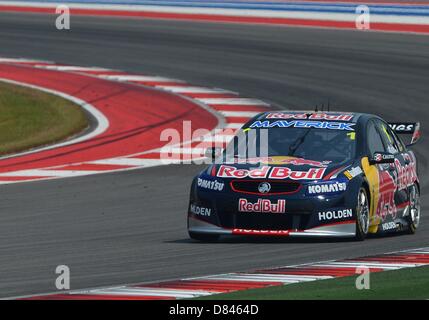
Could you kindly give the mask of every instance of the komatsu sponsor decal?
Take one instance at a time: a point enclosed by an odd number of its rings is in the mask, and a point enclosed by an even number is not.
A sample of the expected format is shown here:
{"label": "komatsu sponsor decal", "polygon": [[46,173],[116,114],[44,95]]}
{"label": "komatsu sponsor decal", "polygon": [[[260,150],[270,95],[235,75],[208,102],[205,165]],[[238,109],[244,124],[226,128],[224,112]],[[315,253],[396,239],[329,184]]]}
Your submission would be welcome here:
{"label": "komatsu sponsor decal", "polygon": [[233,166],[221,165],[217,173],[217,176],[223,178],[239,178],[237,179],[245,178],[262,179],[260,178],[279,179],[306,180],[318,180],[323,178],[326,168],[312,168],[307,171],[294,171],[289,168],[285,167],[277,167],[263,166],[259,168],[251,169],[239,169]]}
{"label": "komatsu sponsor decal", "polygon": [[339,130],[354,131],[354,123],[337,122],[333,122],[325,121],[326,122],[318,121],[305,121],[295,120],[291,121],[283,120],[274,121],[272,122],[268,120],[262,121],[259,120],[254,122],[250,126],[250,128],[272,128],[276,127],[283,128],[288,128],[292,127],[297,128],[309,128],[324,129]]}
{"label": "komatsu sponsor decal", "polygon": [[260,213],[285,213],[285,208],[286,200],[280,200],[276,203],[272,203],[270,199],[258,199],[256,203],[252,203],[245,199],[239,198],[238,209],[239,212]]}
{"label": "komatsu sponsor decal", "polygon": [[191,204],[190,207],[190,212],[196,215],[205,216],[210,217],[211,215],[211,210],[213,209],[198,206],[194,204]]}
{"label": "komatsu sponsor decal", "polygon": [[319,221],[324,221],[339,220],[347,218],[352,218],[353,214],[353,213],[352,209],[339,209],[341,210],[336,210],[319,212],[318,215]]}
{"label": "komatsu sponsor decal", "polygon": [[198,178],[197,183],[198,187],[215,191],[222,191],[224,188],[224,183],[220,182],[216,180],[207,180],[200,178]]}
{"label": "komatsu sponsor decal", "polygon": [[308,194],[312,195],[316,195],[333,193],[337,193],[346,191],[347,187],[347,184],[343,182],[336,182],[334,183],[316,184],[308,186]]}
{"label": "komatsu sponsor decal", "polygon": [[352,114],[337,114],[315,113],[291,113],[271,112],[273,113],[269,113],[266,117],[268,119],[302,119],[319,120],[342,121],[350,121],[354,118]]}

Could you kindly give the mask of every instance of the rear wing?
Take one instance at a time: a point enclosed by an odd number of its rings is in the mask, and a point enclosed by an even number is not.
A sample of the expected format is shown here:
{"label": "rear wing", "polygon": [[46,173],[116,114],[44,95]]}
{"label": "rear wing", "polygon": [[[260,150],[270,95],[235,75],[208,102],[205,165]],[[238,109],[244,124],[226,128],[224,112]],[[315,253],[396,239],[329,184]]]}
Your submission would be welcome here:
{"label": "rear wing", "polygon": [[389,125],[394,132],[398,134],[411,134],[412,136],[411,141],[409,145],[413,145],[421,138],[420,122],[410,123],[412,122],[396,122],[394,123],[389,123]]}

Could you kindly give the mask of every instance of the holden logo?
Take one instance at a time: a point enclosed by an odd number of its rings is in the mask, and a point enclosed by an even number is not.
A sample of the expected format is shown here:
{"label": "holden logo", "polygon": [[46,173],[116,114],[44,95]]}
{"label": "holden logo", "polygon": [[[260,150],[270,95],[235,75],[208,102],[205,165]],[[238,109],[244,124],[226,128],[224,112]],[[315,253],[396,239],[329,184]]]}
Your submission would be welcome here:
{"label": "holden logo", "polygon": [[261,193],[268,193],[271,189],[271,185],[267,182],[263,182],[261,183],[260,183],[258,187],[258,191]]}

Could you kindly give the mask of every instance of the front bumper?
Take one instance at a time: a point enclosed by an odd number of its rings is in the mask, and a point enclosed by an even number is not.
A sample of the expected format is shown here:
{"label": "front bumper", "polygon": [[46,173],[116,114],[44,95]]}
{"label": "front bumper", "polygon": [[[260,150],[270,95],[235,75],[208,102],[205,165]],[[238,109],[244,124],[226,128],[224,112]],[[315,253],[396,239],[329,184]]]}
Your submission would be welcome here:
{"label": "front bumper", "polygon": [[[201,180],[213,181],[225,183],[223,188],[214,190],[203,186],[199,187],[194,181],[191,190],[188,212],[188,232],[212,234],[280,236],[289,236],[304,237],[308,236],[321,237],[355,237],[357,195],[360,186],[358,181],[349,182],[346,190],[330,194],[309,194],[308,185],[315,183],[303,184],[295,192],[284,194],[257,194],[234,189],[232,184],[235,180],[227,181],[201,174]],[[269,207],[260,206],[259,201],[269,201]]]}
{"label": "front bumper", "polygon": [[356,230],[355,222],[354,220],[338,222],[315,227],[304,230],[293,229],[287,230],[265,230],[253,229],[223,228],[191,216],[188,219],[188,231],[191,232],[205,234],[230,235],[260,236],[289,237],[354,237]]}

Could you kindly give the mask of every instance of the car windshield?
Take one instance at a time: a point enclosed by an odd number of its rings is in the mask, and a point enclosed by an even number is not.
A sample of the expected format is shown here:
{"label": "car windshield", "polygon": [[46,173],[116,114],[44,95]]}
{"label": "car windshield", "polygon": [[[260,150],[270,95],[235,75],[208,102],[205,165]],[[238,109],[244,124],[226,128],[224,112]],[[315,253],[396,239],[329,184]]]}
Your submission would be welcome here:
{"label": "car windshield", "polygon": [[231,142],[228,146],[226,154],[228,159],[234,158],[247,159],[257,157],[265,157],[286,156],[318,161],[328,161],[338,163],[344,162],[355,158],[356,140],[356,135],[355,131],[309,128],[271,128],[269,129],[251,129],[241,130]]}

